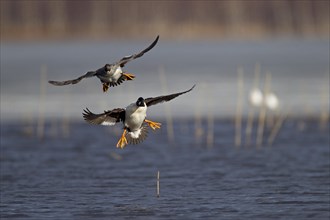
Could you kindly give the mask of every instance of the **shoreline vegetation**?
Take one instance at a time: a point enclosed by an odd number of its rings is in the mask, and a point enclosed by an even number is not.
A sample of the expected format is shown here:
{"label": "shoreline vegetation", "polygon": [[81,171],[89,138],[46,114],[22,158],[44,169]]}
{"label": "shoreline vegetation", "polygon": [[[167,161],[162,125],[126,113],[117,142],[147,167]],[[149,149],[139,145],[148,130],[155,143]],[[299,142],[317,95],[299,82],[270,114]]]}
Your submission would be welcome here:
{"label": "shoreline vegetation", "polygon": [[26,40],[41,40],[92,39],[96,40],[109,39],[137,39],[160,34],[163,39],[258,39],[282,37],[317,38],[329,39],[329,1],[318,0],[294,1],[289,0],[273,1],[88,1],[45,1],[37,0],[33,1],[23,0],[17,1],[1,0],[1,41]]}

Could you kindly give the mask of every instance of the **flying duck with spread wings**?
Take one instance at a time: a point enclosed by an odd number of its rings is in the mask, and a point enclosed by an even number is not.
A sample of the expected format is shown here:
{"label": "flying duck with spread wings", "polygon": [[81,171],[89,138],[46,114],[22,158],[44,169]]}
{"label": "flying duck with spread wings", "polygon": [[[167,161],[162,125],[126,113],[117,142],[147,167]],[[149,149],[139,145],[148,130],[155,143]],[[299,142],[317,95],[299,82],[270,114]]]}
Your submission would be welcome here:
{"label": "flying duck with spread wings", "polygon": [[114,86],[120,85],[122,82],[135,79],[135,75],[125,72],[124,72],[122,68],[130,61],[131,61],[142,56],[147,52],[151,50],[157,43],[159,38],[159,36],[157,36],[153,43],[150,45],[145,49],[138,53],[128,56],[123,57],[123,58],[116,62],[111,64],[107,64],[104,66],[100,68],[95,71],[90,71],[83,75],[77,78],[72,80],[62,81],[47,81],[51,84],[56,86],[60,86],[79,83],[82,79],[87,78],[94,77],[94,76],[98,77],[103,85],[103,92],[104,92],[108,91],[109,87]]}
{"label": "flying duck with spread wings", "polygon": [[156,122],[146,119],[147,108],[160,103],[169,101],[183,94],[190,92],[195,86],[186,91],[162,96],[147,98],[145,99],[141,97],[138,98],[137,101],[129,105],[125,108],[116,108],[112,110],[106,111],[100,114],[93,114],[87,107],[83,113],[83,118],[89,123],[97,125],[114,125],[117,123],[122,122],[124,126],[122,135],[117,144],[117,148],[124,148],[128,144],[137,144],[145,140],[147,136],[148,130],[148,126],[154,130],[160,128],[161,123]]}

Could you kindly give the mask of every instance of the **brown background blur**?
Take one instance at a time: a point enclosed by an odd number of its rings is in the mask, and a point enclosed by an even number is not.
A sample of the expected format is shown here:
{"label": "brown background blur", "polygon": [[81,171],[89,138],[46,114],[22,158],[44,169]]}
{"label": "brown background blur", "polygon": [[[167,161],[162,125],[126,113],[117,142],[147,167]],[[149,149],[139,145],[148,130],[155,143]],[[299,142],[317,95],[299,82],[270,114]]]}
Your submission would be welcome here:
{"label": "brown background blur", "polygon": [[140,38],[160,34],[162,38],[173,39],[256,39],[276,37],[329,38],[329,0],[304,0],[292,1],[288,0],[270,1],[137,1],[80,1],[6,0],[1,0],[1,41],[16,40],[35,40],[42,39],[46,40],[81,39]]}

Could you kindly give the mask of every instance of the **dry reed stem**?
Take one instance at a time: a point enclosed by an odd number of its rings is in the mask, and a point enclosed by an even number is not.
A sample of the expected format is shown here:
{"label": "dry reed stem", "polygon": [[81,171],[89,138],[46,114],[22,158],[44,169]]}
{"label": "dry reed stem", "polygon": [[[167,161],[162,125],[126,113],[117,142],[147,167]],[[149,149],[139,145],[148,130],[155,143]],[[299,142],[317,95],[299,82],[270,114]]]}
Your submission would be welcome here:
{"label": "dry reed stem", "polygon": [[156,191],[158,199],[160,196],[160,173],[158,170],[157,175],[157,191]]}
{"label": "dry reed stem", "polygon": [[200,91],[202,91],[196,95],[198,95],[195,107],[194,117],[195,121],[194,125],[195,145],[198,146],[200,145],[201,141],[202,138],[204,134],[203,123],[202,115],[201,111],[203,108],[204,95],[202,94],[204,89],[204,85],[205,84],[201,83],[201,87]]}
{"label": "dry reed stem", "polygon": [[65,101],[65,105],[63,111],[63,116],[61,128],[62,130],[62,137],[64,138],[68,138],[70,135],[70,119],[68,110],[70,105],[70,90],[66,90]]}
{"label": "dry reed stem", "polygon": [[[266,116],[267,109],[265,104],[264,103],[261,107],[259,117],[259,121],[257,133],[257,137],[256,144],[257,148],[261,147],[263,140],[263,136],[265,124]],[[271,73],[269,72],[266,73],[264,88],[264,94],[268,94],[269,93],[269,89],[271,80]]]}
{"label": "dry reed stem", "polygon": [[283,123],[288,116],[288,113],[282,113],[277,120],[274,125],[272,129],[269,137],[268,138],[267,142],[269,146],[272,146],[273,143],[282,126]]}
{"label": "dry reed stem", "polygon": [[321,95],[322,99],[322,106],[320,114],[320,130],[325,130],[327,126],[329,119],[329,83],[328,85],[329,81],[328,75],[326,75]]}
{"label": "dry reed stem", "polygon": [[37,128],[37,136],[39,140],[42,140],[44,138],[45,122],[45,103],[47,76],[47,67],[46,65],[42,65],[40,69],[40,89],[39,106],[39,110]]}
{"label": "dry reed stem", "polygon": [[241,141],[242,117],[242,110],[243,100],[244,80],[244,76],[243,69],[242,68],[238,68],[238,80],[237,95],[238,93],[237,100],[237,104],[235,122],[235,145],[236,147],[240,147],[241,145]]}
{"label": "dry reed stem", "polygon": [[[245,134],[246,132],[246,139],[245,146],[250,146],[251,142],[251,137],[253,128],[254,116],[254,112],[255,108],[254,106],[250,104],[249,112],[248,115],[248,119]],[[255,69],[254,83],[253,84],[254,88],[258,88],[259,87],[260,73],[260,65],[261,64],[257,63]]]}
{"label": "dry reed stem", "polygon": [[[167,128],[168,140],[171,145],[173,145],[175,139],[174,136],[173,120],[172,117],[170,105],[169,106],[166,102],[165,105],[165,111]],[[160,82],[161,82],[163,93],[166,94],[168,93],[167,83],[166,76],[165,72],[163,68],[160,68],[159,71]]]}
{"label": "dry reed stem", "polygon": [[214,122],[213,107],[213,103],[211,99],[208,97],[212,97],[208,94],[210,93],[209,88],[210,88],[205,82],[205,86],[208,110],[207,119],[207,127],[208,125],[206,141],[207,145],[208,148],[212,148],[214,144]]}

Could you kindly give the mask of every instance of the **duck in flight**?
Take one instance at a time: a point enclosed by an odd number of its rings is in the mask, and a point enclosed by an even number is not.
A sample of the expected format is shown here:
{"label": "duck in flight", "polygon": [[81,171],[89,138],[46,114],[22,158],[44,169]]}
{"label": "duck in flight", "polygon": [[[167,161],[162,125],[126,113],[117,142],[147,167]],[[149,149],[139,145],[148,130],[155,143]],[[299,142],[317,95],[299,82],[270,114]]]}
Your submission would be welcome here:
{"label": "duck in flight", "polygon": [[137,144],[143,141],[147,136],[148,130],[148,126],[154,130],[160,128],[161,123],[156,122],[146,119],[147,108],[153,105],[160,103],[169,101],[183,94],[190,92],[195,86],[186,91],[162,96],[148,98],[144,99],[143,97],[138,98],[136,102],[129,105],[125,108],[116,108],[112,110],[106,111],[100,114],[93,114],[87,107],[83,113],[83,118],[88,122],[92,124],[99,125],[114,125],[117,123],[122,122],[124,126],[122,135],[115,147],[123,149],[127,144]]}
{"label": "duck in flight", "polygon": [[95,71],[90,71],[83,75],[77,78],[72,80],[62,81],[47,81],[51,84],[56,86],[60,86],[72,84],[76,84],[85,78],[94,77],[94,76],[98,77],[103,85],[103,92],[105,92],[112,86],[116,86],[120,84],[124,81],[132,80],[136,77],[133,74],[127,73],[122,70],[126,63],[142,56],[147,52],[153,48],[157,43],[159,38],[159,36],[157,36],[153,43],[150,45],[145,49],[138,53],[128,56],[123,57],[123,58],[116,62],[111,64],[107,64],[104,66],[100,68]]}

